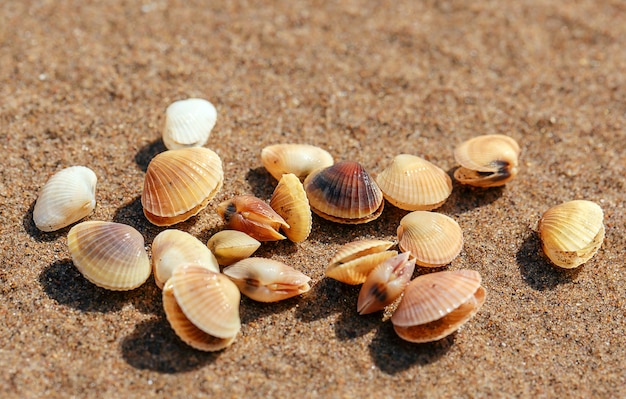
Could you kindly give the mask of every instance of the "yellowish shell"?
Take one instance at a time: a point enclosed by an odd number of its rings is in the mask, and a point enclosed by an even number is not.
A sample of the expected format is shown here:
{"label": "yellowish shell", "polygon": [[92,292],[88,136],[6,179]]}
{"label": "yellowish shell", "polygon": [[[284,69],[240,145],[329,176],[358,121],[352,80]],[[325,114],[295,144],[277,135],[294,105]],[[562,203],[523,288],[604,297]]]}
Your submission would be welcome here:
{"label": "yellowish shell", "polygon": [[143,193],[141,199],[145,216],[152,223],[159,226],[168,226],[184,221],[200,212],[218,192],[222,186],[224,180],[221,160],[217,154],[209,149],[200,147],[166,151],[157,155],[149,164],[145,177]]}
{"label": "yellowish shell", "polygon": [[151,272],[150,261],[144,246],[143,236],[131,226],[112,222],[94,221],[87,221],[76,225],[69,231],[67,240],[71,256],[74,264],[84,277],[96,285],[111,290],[129,290],[139,287],[147,280]]}
{"label": "yellowish shell", "polygon": [[220,265],[228,266],[238,261],[249,257],[260,247],[261,243],[247,234],[243,232],[235,230],[223,230],[213,235],[207,242],[207,246],[215,256]]}
{"label": "yellowish shell", "polygon": [[403,298],[391,319],[397,334],[407,341],[419,343],[436,341],[445,337],[455,331],[468,320],[473,317],[483,304],[486,297],[486,291],[481,285],[481,278],[478,272],[470,270],[458,270],[454,271],[445,271],[422,275],[411,281],[405,289]]}
{"label": "yellowish shell", "polygon": [[278,144],[265,147],[261,153],[261,159],[264,166],[267,170],[276,180],[280,180],[283,174],[293,173],[302,181],[314,170],[327,167],[333,165],[334,161],[331,155],[326,151],[316,146],[303,144]]}
{"label": "yellowish shell", "polygon": [[310,233],[312,226],[312,218],[311,211],[304,187],[295,174],[283,174],[274,192],[270,201],[270,205],[285,221],[290,227],[281,227],[287,237],[294,242],[304,242]]}
{"label": "yellowish shell", "polygon": [[428,161],[417,156],[406,154],[400,154],[395,157],[390,165],[378,175],[376,180],[386,200],[398,208],[406,210],[429,210],[434,209],[442,205],[452,192],[452,185],[450,177],[440,168]]}
{"label": "yellowish shell", "polygon": [[503,135],[483,135],[467,140],[454,150],[455,160],[462,166],[455,171],[454,176],[460,183],[480,187],[489,187],[502,186],[514,178],[518,172],[518,159],[520,152],[520,148],[516,141],[510,137]]}
{"label": "yellowish shell", "polygon": [[272,209],[267,203],[260,199],[251,195],[241,195],[220,203],[217,208],[218,214],[224,219],[227,228],[241,231],[249,235],[259,241],[266,241],[281,240],[287,238],[278,232],[281,227],[286,228],[290,227],[283,218]]}
{"label": "yellowish shell", "polygon": [[418,265],[426,267],[437,267],[446,265],[459,255],[463,246],[463,233],[458,223],[448,216],[439,213],[426,211],[414,211],[403,217],[397,230],[400,251],[411,251],[411,256],[415,258]]}
{"label": "yellowish shell", "polygon": [[387,250],[395,244],[393,242],[380,240],[359,240],[344,245],[339,249],[334,257],[330,261],[325,273],[327,277],[349,284],[354,285],[361,284],[365,282],[369,273],[376,267],[388,259],[397,255],[397,251]]}
{"label": "yellowish shell", "polygon": [[603,223],[603,212],[600,206],[590,201],[582,200],[574,200],[553,207],[546,211],[539,222],[539,232],[544,252],[555,265],[565,268],[574,268],[588,261],[600,248],[604,239],[605,231]]}

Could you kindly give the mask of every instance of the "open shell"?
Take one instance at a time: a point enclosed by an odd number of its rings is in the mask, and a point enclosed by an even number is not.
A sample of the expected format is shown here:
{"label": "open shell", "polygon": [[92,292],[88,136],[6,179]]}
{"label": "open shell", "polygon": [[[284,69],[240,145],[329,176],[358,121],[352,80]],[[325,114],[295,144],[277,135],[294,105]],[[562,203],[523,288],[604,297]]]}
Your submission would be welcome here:
{"label": "open shell", "polygon": [[261,153],[261,159],[264,166],[267,170],[276,180],[280,180],[283,174],[293,173],[302,181],[314,170],[327,167],[333,165],[334,161],[331,155],[326,151],[316,146],[303,144],[277,144],[264,147]]}
{"label": "open shell", "polygon": [[283,226],[282,229],[286,236],[293,242],[301,242],[305,241],[311,232],[312,224],[312,218],[311,211],[304,187],[298,178],[293,174],[284,174],[281,178],[274,192],[270,201],[270,205],[285,221],[290,227]]}
{"label": "open shell", "polygon": [[574,200],[552,207],[543,214],[538,226],[544,252],[555,265],[565,268],[574,268],[588,261],[600,248],[604,239],[605,231],[603,223],[603,212],[600,206],[590,201],[582,200]]}
{"label": "open shell", "polygon": [[224,179],[221,160],[217,154],[210,149],[198,147],[167,151],[158,155],[150,162],[145,177],[143,193],[141,199],[145,216],[152,223],[159,226],[168,226],[184,221],[200,212],[218,192],[222,186]]}
{"label": "open shell", "polygon": [[164,144],[169,150],[191,147],[201,147],[206,143],[216,122],[217,116],[217,112],[214,106],[209,101],[198,98],[188,98],[190,99],[176,101],[169,105],[166,111],[165,125],[162,136]]}
{"label": "open shell", "polygon": [[260,199],[251,195],[241,195],[220,203],[217,208],[218,214],[224,219],[227,228],[241,231],[249,235],[259,241],[266,241],[281,240],[287,238],[278,232],[281,227],[286,228],[290,227],[283,218],[272,209],[267,203]]}
{"label": "open shell", "polygon": [[339,248],[336,254],[330,261],[325,273],[327,277],[352,285],[362,284],[366,281],[367,277],[372,270],[386,260],[397,255],[397,251],[387,250],[395,244],[393,242],[381,240],[360,240],[346,244]]}
{"label": "open shell", "polygon": [[249,257],[260,247],[261,243],[247,234],[237,230],[223,230],[213,235],[207,242],[207,246],[215,256],[220,265],[228,266],[238,261]]}
{"label": "open shell", "polygon": [[446,265],[458,256],[463,246],[463,233],[458,223],[448,216],[439,213],[426,211],[414,211],[403,217],[397,230],[400,251],[410,251],[418,265],[426,267],[437,267]]}
{"label": "open shell", "polygon": [[89,215],[94,209],[96,204],[95,195],[97,177],[91,169],[83,166],[72,166],[59,171],[50,178],[42,188],[36,201],[33,212],[33,219],[38,229],[45,232],[55,231],[67,226]]}
{"label": "open shell", "polygon": [[143,236],[131,226],[113,222],[95,221],[87,221],[76,225],[70,229],[67,239],[71,256],[74,264],[84,277],[96,285],[111,290],[130,290],[140,286],[148,279],[151,271],[150,262],[144,246]]}
{"label": "open shell", "polygon": [[455,331],[468,320],[473,317],[483,304],[486,297],[486,291],[481,285],[481,277],[478,272],[470,270],[458,270],[454,271],[445,271],[423,275],[416,278],[405,288],[404,295],[391,319],[397,334],[407,341],[419,343],[436,341],[445,337]]}
{"label": "open shell", "polygon": [[518,172],[518,159],[520,152],[520,148],[516,141],[510,137],[503,135],[483,135],[467,140],[454,150],[455,160],[462,166],[455,171],[454,176],[460,183],[480,187],[489,187],[502,186],[514,178]]}
{"label": "open shell", "polygon": [[428,161],[417,156],[406,154],[400,154],[395,157],[390,165],[377,176],[376,180],[386,200],[398,208],[406,210],[429,210],[434,209],[442,205],[452,192],[452,185],[450,177],[440,168]]}

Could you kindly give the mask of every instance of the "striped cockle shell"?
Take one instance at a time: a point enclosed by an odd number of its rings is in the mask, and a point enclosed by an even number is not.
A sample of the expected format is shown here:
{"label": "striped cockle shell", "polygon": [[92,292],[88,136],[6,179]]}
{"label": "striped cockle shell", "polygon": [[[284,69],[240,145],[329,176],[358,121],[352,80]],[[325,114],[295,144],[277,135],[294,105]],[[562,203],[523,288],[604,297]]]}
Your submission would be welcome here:
{"label": "striped cockle shell", "polygon": [[455,149],[454,154],[455,159],[461,166],[454,172],[454,176],[460,183],[480,187],[489,187],[502,186],[514,178],[518,172],[518,159],[520,152],[519,144],[512,138],[502,134],[477,136],[464,142]]}
{"label": "striped cockle shell", "polygon": [[282,230],[289,239],[294,242],[304,242],[310,233],[312,226],[312,218],[311,211],[304,187],[295,174],[283,174],[276,187],[270,201],[270,205],[285,221],[290,227],[282,226]]}
{"label": "striped cockle shell", "polygon": [[217,112],[213,104],[204,99],[196,98],[190,98],[183,100],[175,101],[168,106],[166,110],[165,124],[162,135],[164,145],[170,150],[191,147],[201,147],[206,143],[216,122],[217,116]]}
{"label": "striped cockle shell", "polygon": [[335,255],[330,261],[325,272],[326,276],[345,283],[353,285],[361,284],[365,282],[369,273],[376,267],[388,259],[398,254],[397,251],[388,250],[395,244],[389,241],[370,239],[372,240],[360,240],[348,243],[339,248]]}
{"label": "striped cockle shell", "polygon": [[252,195],[241,195],[225,201],[219,204],[217,208],[217,213],[224,219],[226,228],[242,231],[259,241],[273,241],[287,238],[278,232],[281,227],[286,228],[290,227],[282,217],[271,208],[271,206],[262,200]]}
{"label": "striped cockle shell", "polygon": [[247,234],[237,230],[223,230],[214,234],[207,242],[207,246],[215,256],[219,265],[228,266],[238,261],[249,257],[260,247],[261,243]]}
{"label": "striped cockle shell", "polygon": [[282,175],[290,173],[294,174],[302,181],[314,170],[327,167],[333,165],[334,161],[332,156],[326,151],[316,146],[304,144],[275,144],[263,148],[261,155],[262,162],[267,171],[277,180],[281,179]]}

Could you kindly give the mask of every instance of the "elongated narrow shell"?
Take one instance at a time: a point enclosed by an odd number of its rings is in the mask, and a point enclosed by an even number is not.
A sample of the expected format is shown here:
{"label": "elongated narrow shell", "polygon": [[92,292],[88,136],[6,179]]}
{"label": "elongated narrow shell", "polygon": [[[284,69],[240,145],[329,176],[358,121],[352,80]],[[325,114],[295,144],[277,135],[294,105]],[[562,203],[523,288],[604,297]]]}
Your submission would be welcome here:
{"label": "elongated narrow shell", "polygon": [[190,99],[176,101],[169,105],[166,111],[165,125],[162,136],[165,145],[169,150],[191,147],[201,147],[206,143],[216,122],[217,114],[215,107],[209,101],[198,98],[188,98]]}
{"label": "elongated narrow shell", "polygon": [[274,192],[270,201],[270,205],[285,221],[290,227],[281,227],[287,237],[294,242],[304,242],[310,233],[312,226],[312,218],[311,211],[304,187],[298,178],[293,174],[284,174],[281,178]]}
{"label": "elongated narrow shell", "polygon": [[163,304],[167,319],[175,332],[184,342],[197,349],[207,351],[214,351],[222,349],[232,344],[241,327],[239,312],[240,295],[239,290],[226,276],[212,271],[200,266],[190,264],[177,267],[163,288]]}
{"label": "elongated narrow shell", "polygon": [[239,288],[242,293],[252,299],[261,302],[275,302],[293,297],[309,291],[310,287],[308,283],[311,279],[302,273],[283,263],[269,259],[259,258],[247,258],[223,269],[223,273],[230,278]]}
{"label": "elongated narrow shell", "polygon": [[405,289],[403,298],[391,319],[397,334],[407,341],[419,343],[436,341],[445,337],[455,331],[468,320],[473,317],[483,304],[486,297],[486,290],[480,286],[481,278],[478,272],[470,270],[457,270],[455,271],[445,271],[418,276]]}
{"label": "elongated narrow shell", "polygon": [[260,247],[261,243],[247,234],[237,230],[223,230],[213,235],[207,242],[207,246],[215,256],[220,265],[228,266],[238,261],[249,257]]}
{"label": "elongated narrow shell", "polygon": [[463,233],[458,223],[448,216],[439,213],[426,211],[414,211],[403,217],[397,230],[400,251],[410,251],[418,265],[426,267],[437,267],[446,265],[458,256],[463,246]]}
{"label": "elongated narrow shell", "polygon": [[217,208],[218,214],[224,219],[227,228],[241,231],[249,235],[259,241],[269,241],[285,239],[286,237],[278,232],[281,227],[286,228],[290,227],[282,217],[278,214],[264,201],[256,197],[249,195],[241,195],[220,203]]}
{"label": "elongated narrow shell", "polygon": [[148,279],[151,271],[150,262],[144,246],[143,236],[131,226],[118,223],[99,221],[87,221],[74,226],[68,233],[68,245],[73,262],[82,275],[95,285],[112,290],[130,290],[140,286]]}
{"label": "elongated narrow shell", "polygon": [[398,208],[406,210],[429,210],[434,209],[442,205],[452,192],[452,185],[450,177],[440,168],[428,161],[417,156],[406,154],[400,154],[395,157],[390,165],[377,176],[376,180],[386,200]]}
{"label": "elongated narrow shell", "polygon": [[539,234],[542,242],[542,246],[545,253],[555,265],[565,268],[574,268],[588,261],[600,248],[604,239],[605,229],[603,222],[603,211],[598,205],[590,201],[582,200],[574,200],[553,207],[546,211],[539,222]]}
{"label": "elongated narrow shell", "polygon": [[209,248],[191,234],[179,230],[169,229],[161,232],[154,239],[152,245],[152,260],[155,282],[158,287],[162,289],[164,284],[171,276],[173,271],[177,266],[191,263],[201,266],[218,273],[220,272],[219,264]]}
{"label": "elongated narrow shell", "polygon": [[380,240],[360,240],[346,244],[339,248],[336,254],[330,261],[325,273],[327,277],[349,284],[354,285],[361,284],[365,282],[369,273],[376,267],[388,259],[397,255],[397,251],[387,250],[395,244],[393,242]]}
{"label": "elongated narrow shell", "polygon": [[312,211],[325,219],[344,224],[355,224],[366,223],[379,217],[382,212],[384,205],[383,195],[376,183],[359,163],[351,161],[343,161],[329,167],[315,171],[306,178],[304,185]]}
{"label": "elongated narrow shell", "polygon": [[383,309],[401,295],[412,276],[415,266],[415,259],[409,259],[410,252],[405,252],[388,259],[378,266],[369,274],[360,291],[357,304],[357,310],[361,315],[372,313]]}
{"label": "elongated narrow shell", "polygon": [[89,215],[94,209],[96,204],[95,195],[97,177],[91,169],[83,166],[72,166],[58,172],[50,178],[42,188],[36,201],[33,212],[33,219],[38,229],[45,232],[55,231],[67,226]]}
{"label": "elongated narrow shell", "polygon": [[183,221],[195,215],[204,209],[221,188],[224,179],[221,160],[217,154],[208,148],[187,148],[178,150],[170,150],[157,155],[149,164],[145,177],[143,193],[141,199],[145,216],[152,223],[159,226],[169,226]]}
{"label": "elongated narrow shell", "polygon": [[314,170],[327,167],[333,165],[334,161],[331,155],[326,151],[316,146],[303,144],[277,144],[264,147],[261,153],[261,159],[264,166],[267,170],[276,180],[280,180],[283,174],[293,173],[302,181]]}
{"label": "elongated narrow shell", "polygon": [[455,171],[454,176],[460,183],[480,187],[492,187],[504,185],[516,176],[518,172],[518,159],[520,152],[520,147],[514,139],[504,135],[483,135],[467,140],[454,150],[455,160],[462,166]]}

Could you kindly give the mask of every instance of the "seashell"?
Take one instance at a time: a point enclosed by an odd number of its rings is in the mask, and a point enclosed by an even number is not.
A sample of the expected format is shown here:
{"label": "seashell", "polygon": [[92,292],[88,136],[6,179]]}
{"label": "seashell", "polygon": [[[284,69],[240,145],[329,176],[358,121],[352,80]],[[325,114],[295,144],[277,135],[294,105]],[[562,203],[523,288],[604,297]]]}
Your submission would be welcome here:
{"label": "seashell", "polygon": [[309,291],[310,287],[308,283],[311,279],[302,273],[280,262],[274,260],[261,258],[247,258],[223,269],[223,273],[231,279],[239,288],[242,293],[255,301],[264,302],[275,302],[293,297]]}
{"label": "seashell", "polygon": [[315,171],[306,178],[304,185],[312,211],[325,219],[344,224],[357,224],[369,222],[379,217],[382,212],[384,205],[383,195],[376,183],[359,163],[351,161],[343,161],[329,167]]}
{"label": "seashell", "polygon": [[221,160],[217,154],[210,149],[198,147],[176,150],[172,150],[159,154],[150,162],[145,177],[143,193],[141,199],[145,216],[152,223],[159,226],[168,226],[184,221],[195,215],[204,209],[221,188],[224,179]]}
{"label": "seashell", "polygon": [[251,195],[241,195],[220,203],[217,208],[217,213],[224,219],[227,228],[238,230],[244,232],[259,241],[269,241],[285,239],[278,231],[281,226],[287,228],[289,227],[285,220],[272,209],[267,203],[260,199]]}
{"label": "seashell", "polygon": [[164,284],[171,276],[174,269],[179,265],[192,263],[196,265],[201,266],[218,273],[221,272],[216,258],[209,249],[200,241],[191,234],[178,230],[169,229],[161,232],[154,239],[152,245],[152,263],[156,285],[162,289]]}
{"label": "seashell", "polygon": [[412,257],[416,258],[416,264],[426,267],[437,267],[446,265],[459,255],[463,246],[463,233],[458,223],[448,216],[439,213],[426,211],[414,211],[403,217],[397,230],[400,251],[410,251]]}
{"label": "seashell", "polygon": [[445,271],[423,275],[416,278],[405,288],[404,295],[391,319],[397,334],[405,340],[418,343],[431,342],[441,339],[456,331],[459,327],[476,314],[485,301],[486,293],[485,289],[480,286],[481,277],[478,272],[470,270],[457,270],[453,271]]}
{"label": "seashell", "polygon": [[48,180],[42,188],[36,201],[33,212],[33,220],[38,229],[45,232],[55,231],[67,226],[89,215],[94,209],[96,204],[95,193],[97,178],[92,170],[83,166],[72,166],[59,171]]}
{"label": "seashell", "polygon": [[376,267],[388,259],[397,255],[397,251],[387,250],[395,244],[393,242],[380,240],[360,240],[346,244],[339,248],[336,254],[330,261],[325,273],[327,277],[349,284],[354,285],[361,284],[365,282],[369,273]]}
{"label": "seashell", "polygon": [[460,183],[480,187],[489,187],[502,186],[514,178],[518,172],[518,159],[520,152],[520,148],[516,141],[510,137],[503,135],[483,135],[467,140],[454,150],[455,160],[462,166],[455,171],[454,176]]}
{"label": "seashell", "polygon": [[357,310],[361,315],[375,312],[383,309],[401,295],[412,276],[415,266],[415,259],[409,259],[410,252],[405,252],[388,259],[372,270],[361,288],[358,298],[357,306]]}
{"label": "seashell", "polygon": [[277,144],[264,147],[261,153],[261,159],[264,166],[267,170],[276,180],[280,180],[283,174],[293,173],[302,181],[314,170],[327,167],[333,165],[334,161],[331,155],[326,151],[316,146],[303,144]]}
{"label": "seashell", "polygon": [[304,187],[296,175],[290,173],[282,176],[274,192],[270,201],[270,205],[285,221],[291,227],[283,227],[282,230],[289,239],[294,242],[304,242],[310,233],[312,226],[312,218],[311,211]]}
{"label": "seashell", "polygon": [[243,232],[235,230],[224,230],[215,234],[208,240],[207,245],[216,258],[220,265],[230,265],[238,261],[249,257],[260,247],[261,243],[247,234]]}
{"label": "seashell", "polygon": [[452,185],[450,177],[440,168],[428,161],[417,156],[406,154],[400,154],[395,157],[390,165],[377,176],[376,180],[386,200],[398,208],[406,210],[429,210],[434,209],[442,205],[452,192]]}
{"label": "seashell", "polygon": [[197,349],[205,351],[214,351],[222,349],[233,343],[241,327],[239,311],[240,296],[239,289],[224,275],[194,264],[188,264],[176,268],[171,277],[166,283],[163,290],[163,304],[167,319],[175,332],[184,342]]}
{"label": "seashell", "polygon": [[168,106],[166,110],[165,126],[162,135],[164,145],[170,150],[192,147],[201,147],[206,143],[216,122],[217,116],[217,112],[213,104],[204,99],[196,98],[190,98],[183,100],[175,101]]}
{"label": "seashell", "polygon": [[591,201],[581,200],[574,200],[550,208],[543,215],[538,226],[539,233],[544,252],[555,265],[565,268],[574,268],[586,262],[596,253],[603,243],[605,232],[603,221],[604,216],[601,207]]}
{"label": "seashell", "polygon": [[144,240],[142,235],[132,227],[124,224],[100,221],[87,221],[76,225],[70,229],[67,240],[71,256],[74,264],[84,277],[97,286],[111,290],[129,290],[139,287],[147,280],[151,272],[150,261],[144,246]]}

